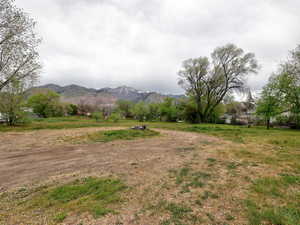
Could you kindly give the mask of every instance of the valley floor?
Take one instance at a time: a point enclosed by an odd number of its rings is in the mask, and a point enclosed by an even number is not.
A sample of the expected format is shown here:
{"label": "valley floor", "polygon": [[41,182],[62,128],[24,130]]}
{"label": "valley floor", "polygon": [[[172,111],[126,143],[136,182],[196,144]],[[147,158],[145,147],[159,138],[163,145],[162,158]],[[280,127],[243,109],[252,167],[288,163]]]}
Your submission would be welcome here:
{"label": "valley floor", "polygon": [[[127,140],[118,140],[103,142],[87,141],[83,137],[110,130],[120,131],[128,128],[128,124],[120,124],[108,127],[88,127],[82,128],[33,130],[20,132],[12,131],[0,133],[0,224],[11,225],[29,224],[108,225],[122,225],[213,224],[255,224],[285,224],[295,225],[300,224],[300,167],[299,163],[300,153],[300,133],[293,131],[274,130],[270,132],[259,128],[234,128],[230,126],[196,125],[192,126],[188,125],[152,124],[153,130],[161,134],[157,136]],[[124,184],[124,188],[104,193],[97,197],[93,196],[92,189],[77,189],[84,186],[86,177],[96,179],[107,179],[105,184],[115,181]],[[89,211],[96,204],[102,204],[101,210]],[[99,197],[107,200],[98,203]],[[118,191],[119,199],[114,196]],[[95,190],[102,189],[99,185]]]}

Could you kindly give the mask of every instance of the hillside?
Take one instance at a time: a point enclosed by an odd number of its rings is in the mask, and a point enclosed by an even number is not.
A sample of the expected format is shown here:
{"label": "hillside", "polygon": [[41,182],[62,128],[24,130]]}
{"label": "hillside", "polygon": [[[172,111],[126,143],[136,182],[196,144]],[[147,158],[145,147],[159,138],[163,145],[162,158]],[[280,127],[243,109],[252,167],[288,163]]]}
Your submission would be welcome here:
{"label": "hillside", "polygon": [[83,87],[78,85],[74,85],[62,86],[54,84],[49,84],[40,86],[30,89],[29,93],[32,94],[38,92],[42,92],[46,90],[51,90],[61,95],[61,101],[70,103],[77,104],[81,102],[85,102],[86,104],[103,105],[113,105],[116,101],[121,100],[127,100],[135,102],[143,101],[148,103],[157,102],[162,102],[166,97],[179,98],[184,97],[184,95],[167,95],[155,92],[143,91],[138,90],[134,88],[126,86],[122,86],[115,88],[106,88],[96,89]]}

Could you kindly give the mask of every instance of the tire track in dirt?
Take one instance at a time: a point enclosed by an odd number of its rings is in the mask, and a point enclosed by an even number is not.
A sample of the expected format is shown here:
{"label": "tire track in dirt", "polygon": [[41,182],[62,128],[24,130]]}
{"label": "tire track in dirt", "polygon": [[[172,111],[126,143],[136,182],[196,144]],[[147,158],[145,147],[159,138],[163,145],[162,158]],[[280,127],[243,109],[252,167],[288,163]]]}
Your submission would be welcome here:
{"label": "tire track in dirt", "polygon": [[[180,158],[177,153],[179,148],[199,145],[203,141],[214,141],[218,139],[204,135],[186,132],[163,130],[158,130],[162,135],[157,137],[127,141],[116,141],[108,143],[104,143],[73,145],[69,143],[65,143],[57,142],[57,139],[63,136],[82,135],[88,132],[92,132],[100,130],[104,130],[121,129],[119,128],[79,128],[81,129],[63,130],[53,130],[29,132],[23,134],[17,133],[10,133],[6,134],[0,138],[6,140],[5,144],[2,143],[0,147],[0,187],[4,190],[32,184],[39,183],[62,176],[64,180],[75,174],[88,175],[93,173],[102,174],[122,174],[125,172],[129,175],[137,172],[134,165],[139,165],[138,173],[158,174],[161,169],[171,168],[176,164],[180,163]],[[14,142],[17,138],[17,143],[14,148]]]}

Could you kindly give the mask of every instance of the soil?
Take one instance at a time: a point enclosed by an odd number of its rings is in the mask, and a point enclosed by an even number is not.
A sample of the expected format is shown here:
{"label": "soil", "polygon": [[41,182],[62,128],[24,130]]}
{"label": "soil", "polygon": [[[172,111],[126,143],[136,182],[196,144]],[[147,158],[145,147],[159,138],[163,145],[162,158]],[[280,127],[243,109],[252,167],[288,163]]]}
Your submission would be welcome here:
{"label": "soil", "polygon": [[[169,178],[170,170],[178,169],[188,165],[199,171],[204,171],[213,174],[214,182],[206,186],[220,195],[219,199],[213,199],[204,204],[201,208],[195,210],[200,216],[212,214],[215,221],[224,221],[227,212],[236,216],[235,224],[245,224],[244,216],[239,213],[239,203],[235,200],[243,196],[243,188],[244,182],[241,177],[254,175],[264,168],[250,168],[237,169],[239,175],[229,173],[225,163],[231,158],[228,152],[232,150],[233,143],[203,134],[156,129],[161,135],[156,137],[126,141],[115,141],[106,143],[75,144],[64,140],[101,130],[126,129],[121,127],[113,128],[84,128],[60,130],[42,130],[22,133],[18,132],[0,133],[0,192],[17,190],[22,187],[31,188],[45,184],[64,183],[80,177],[93,176],[116,176],[122,179],[133,190],[125,195],[126,201],[118,210],[120,213],[116,215],[110,215],[97,219],[88,214],[78,215],[70,215],[62,224],[72,225],[76,224],[93,225],[103,224],[108,225],[120,224],[124,225],[137,224],[145,225],[159,224],[163,219],[160,214],[154,215],[146,210],[149,204],[155,204],[161,199],[173,202],[195,201],[195,193],[179,194],[179,189]],[[39,220],[29,217],[25,224],[43,224],[44,218],[39,216]],[[6,224],[19,224],[22,219],[12,215],[7,219]],[[211,158],[216,160],[217,164],[213,166],[207,161]],[[205,222],[200,224],[211,224],[208,218]]]}
{"label": "soil", "polygon": [[104,130],[123,129],[116,126],[116,128],[86,128],[62,130],[45,130],[30,132],[18,133],[2,133],[0,137],[0,180],[1,189],[5,190],[30,184],[39,183],[58,176],[66,176],[74,174],[89,174],[93,172],[106,174],[127,172],[128,167],[133,169],[132,165],[139,165],[139,174],[148,169],[153,173],[155,169],[158,171],[163,167],[171,167],[176,162],[175,158],[178,158],[178,154],[172,154],[178,152],[178,148],[190,147],[198,144],[202,141],[213,141],[217,138],[192,133],[173,131],[159,130],[162,136],[153,138],[133,140],[134,141],[116,141],[108,143],[103,143],[76,145],[69,143],[63,142],[64,137],[75,137],[86,133]]}

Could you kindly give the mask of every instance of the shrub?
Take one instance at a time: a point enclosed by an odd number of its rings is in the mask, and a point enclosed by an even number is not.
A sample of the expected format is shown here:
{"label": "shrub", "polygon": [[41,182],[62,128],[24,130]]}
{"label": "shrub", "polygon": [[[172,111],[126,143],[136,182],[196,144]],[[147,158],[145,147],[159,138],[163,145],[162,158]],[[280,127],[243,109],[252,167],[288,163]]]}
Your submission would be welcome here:
{"label": "shrub", "polygon": [[120,114],[118,113],[113,113],[109,116],[109,120],[116,123],[119,122],[119,121],[121,118]]}
{"label": "shrub", "polygon": [[78,115],[78,106],[73,104],[70,104],[66,106],[67,114],[73,116]]}
{"label": "shrub", "polygon": [[59,102],[59,95],[56,93],[52,91],[48,91],[47,93],[41,93],[31,96],[28,101],[28,105],[33,108],[33,112],[37,114],[39,116],[44,118],[64,116],[64,114],[65,114],[63,105]]}
{"label": "shrub", "polygon": [[101,121],[102,119],[103,121],[103,117],[104,118],[102,113],[100,112],[95,112],[93,113],[92,114],[92,119],[93,117],[96,121],[97,122]]}

